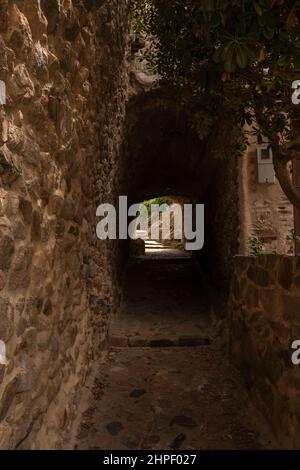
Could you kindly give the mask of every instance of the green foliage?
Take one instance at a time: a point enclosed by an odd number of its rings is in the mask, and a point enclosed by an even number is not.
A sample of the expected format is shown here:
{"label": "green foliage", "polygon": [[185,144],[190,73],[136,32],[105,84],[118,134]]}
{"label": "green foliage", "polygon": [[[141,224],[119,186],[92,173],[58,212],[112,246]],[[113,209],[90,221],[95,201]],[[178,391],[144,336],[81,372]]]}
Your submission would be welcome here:
{"label": "green foliage", "polygon": [[225,116],[229,126],[242,128],[246,124],[257,123],[254,134],[268,136],[274,148],[285,138],[291,138],[290,119],[298,118],[300,107],[293,106],[291,102],[291,85],[293,80],[300,78],[300,15],[299,1],[292,0],[136,0],[133,3],[133,14],[135,29],[152,39],[152,65],[161,77],[161,84],[172,98],[190,117],[201,137],[208,136],[215,125]]}
{"label": "green foliage", "polygon": [[164,205],[169,206],[173,204],[174,203],[170,200],[166,198],[160,197],[159,197],[146,201],[143,203],[149,212],[150,212],[152,204],[153,205],[157,205],[161,206]]}
{"label": "green foliage", "polygon": [[295,230],[293,229],[291,230],[290,231],[288,237],[291,240],[295,242],[300,242],[300,236],[298,235],[297,234]]}
{"label": "green foliage", "polygon": [[151,206],[154,205],[165,206],[165,208],[166,210],[167,206],[171,206],[173,203],[172,201],[162,197],[158,197],[144,202],[143,203],[147,209],[148,213],[148,217],[149,223],[152,223],[153,222],[151,218]]}
{"label": "green foliage", "polygon": [[150,6],[149,2],[146,0],[140,0],[136,1],[133,1],[131,16],[131,32],[137,34],[144,33],[149,30],[149,23],[148,25],[149,14],[148,9]]}
{"label": "green foliage", "polygon": [[257,256],[255,257],[262,255],[263,251],[263,244],[261,240],[256,236],[250,236],[248,239],[248,244],[251,257],[252,256]]}

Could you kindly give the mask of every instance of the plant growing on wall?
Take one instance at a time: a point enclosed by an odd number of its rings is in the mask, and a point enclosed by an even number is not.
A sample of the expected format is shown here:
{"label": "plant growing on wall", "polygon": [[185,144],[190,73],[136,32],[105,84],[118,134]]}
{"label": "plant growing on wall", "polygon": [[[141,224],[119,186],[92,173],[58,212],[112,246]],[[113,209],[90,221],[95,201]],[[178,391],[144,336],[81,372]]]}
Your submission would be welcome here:
{"label": "plant growing on wall", "polygon": [[292,230],[290,230],[288,237],[291,240],[295,242],[300,242],[300,237],[293,228]]}
{"label": "plant growing on wall", "polygon": [[250,236],[248,239],[248,243],[250,255],[253,256],[260,256],[263,252],[263,244],[261,240],[256,236]]}
{"label": "plant growing on wall", "polygon": [[210,135],[213,129],[219,128],[218,123],[226,121],[224,138],[219,140],[219,153],[223,152],[227,144],[228,129],[242,131],[245,124],[251,125],[259,143],[263,136],[268,138],[273,150],[275,172],[285,194],[296,207],[300,208],[300,192],[292,183],[287,166],[290,161],[300,157],[300,107],[292,96],[292,83],[300,78],[300,1],[294,0],[134,0],[133,5],[134,23],[136,30],[151,38],[152,52],[151,58],[153,66],[161,76],[161,84],[178,107],[186,111],[201,137]]}

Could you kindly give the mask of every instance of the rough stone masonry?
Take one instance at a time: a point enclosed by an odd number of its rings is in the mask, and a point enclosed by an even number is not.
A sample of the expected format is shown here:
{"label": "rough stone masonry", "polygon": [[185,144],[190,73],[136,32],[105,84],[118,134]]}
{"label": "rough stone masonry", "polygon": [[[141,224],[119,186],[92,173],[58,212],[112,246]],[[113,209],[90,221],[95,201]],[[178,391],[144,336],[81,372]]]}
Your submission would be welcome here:
{"label": "rough stone masonry", "polygon": [[272,255],[266,255],[258,257],[236,257],[234,261],[234,274],[228,308],[227,331],[227,342],[232,360],[241,372],[253,402],[269,422],[282,448],[299,449],[300,411],[299,403],[300,393],[300,383],[299,366],[295,366],[292,362],[292,351],[291,346],[294,340],[299,339],[300,327],[299,315],[300,295],[300,259],[295,257]]}
{"label": "rough stone masonry", "polygon": [[7,85],[6,105],[0,106],[0,337],[7,345],[8,367],[0,366],[0,445],[2,449],[61,448],[76,409],[78,391],[85,381],[91,359],[99,353],[97,349],[106,338],[108,313],[118,304],[119,294],[116,280],[118,273],[118,247],[114,244],[100,245],[95,236],[95,207],[101,202],[113,202],[118,192],[122,157],[122,139],[127,87],[126,54],[128,31],[128,5],[126,0],[0,0],[0,79]]}

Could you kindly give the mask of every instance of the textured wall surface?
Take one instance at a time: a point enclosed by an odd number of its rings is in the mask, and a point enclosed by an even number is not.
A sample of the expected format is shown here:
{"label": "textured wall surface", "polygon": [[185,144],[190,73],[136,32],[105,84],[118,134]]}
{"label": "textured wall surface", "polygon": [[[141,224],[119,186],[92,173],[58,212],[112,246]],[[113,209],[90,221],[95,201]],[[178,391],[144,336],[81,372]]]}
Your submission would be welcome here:
{"label": "textured wall surface", "polygon": [[240,254],[249,254],[249,237],[258,237],[263,244],[263,252],[267,253],[271,253],[275,251],[280,254],[294,255],[294,243],[290,237],[290,232],[294,227],[294,220],[293,207],[283,192],[277,179],[274,184],[262,183],[258,183],[257,145],[254,137],[252,137],[248,148],[240,162],[241,195],[240,202],[241,224],[241,237]]}
{"label": "textured wall surface", "polygon": [[231,358],[241,371],[254,402],[263,413],[272,426],[282,445],[292,448],[300,448],[300,367],[293,365],[291,344],[296,340],[300,340],[300,264],[299,259],[292,257],[269,255],[264,255],[258,258],[236,257],[234,277],[230,297],[228,312],[228,339]]}
{"label": "textured wall surface", "polygon": [[0,0],[0,79],[7,84],[7,105],[0,107],[0,339],[7,343],[8,367],[0,366],[0,448],[60,448],[76,409],[77,394],[88,372],[90,362],[100,350],[106,334],[108,316],[118,305],[117,264],[117,247],[113,244],[103,244],[95,239],[95,215],[98,202],[114,202],[120,186],[121,147],[127,83],[126,56],[128,9],[126,0],[89,1],[73,0]]}
{"label": "textured wall surface", "polygon": [[214,174],[205,203],[205,227],[206,237],[204,251],[207,268],[214,283],[226,291],[228,289],[232,274],[232,262],[233,258],[239,251],[240,216],[239,211],[239,200],[238,157],[232,156],[226,160],[218,159]]}

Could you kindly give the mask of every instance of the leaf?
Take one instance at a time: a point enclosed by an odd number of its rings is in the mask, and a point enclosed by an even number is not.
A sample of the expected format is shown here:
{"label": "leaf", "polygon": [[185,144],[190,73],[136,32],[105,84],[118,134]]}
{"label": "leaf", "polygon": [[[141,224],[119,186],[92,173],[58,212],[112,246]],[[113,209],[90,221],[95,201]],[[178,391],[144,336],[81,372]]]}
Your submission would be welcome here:
{"label": "leaf", "polygon": [[264,61],[266,58],[266,52],[264,48],[261,48],[259,54],[258,62],[260,63]]}
{"label": "leaf", "polygon": [[226,72],[231,73],[235,72],[236,68],[236,66],[234,58],[235,52],[235,48],[233,44],[232,44],[228,51],[225,62],[224,67]]}
{"label": "leaf", "polygon": [[248,45],[246,45],[244,46],[247,51],[248,58],[252,60],[256,60],[257,55],[257,51],[256,51],[255,47],[248,47]]}
{"label": "leaf", "polygon": [[282,56],[278,59],[277,64],[278,66],[283,67],[287,65],[288,61],[287,57],[283,56]]}
{"label": "leaf", "polygon": [[224,13],[222,12],[220,13],[221,17],[221,22],[223,27],[225,27],[226,23],[226,17]]}
{"label": "leaf", "polygon": [[266,27],[263,31],[263,33],[266,39],[270,40],[273,39],[275,32],[274,28]]}
{"label": "leaf", "polygon": [[254,0],[253,4],[257,14],[259,15],[257,16],[261,16],[263,15],[263,11],[260,5],[255,1]]}
{"label": "leaf", "polygon": [[269,13],[265,13],[264,15],[265,19],[265,23],[268,28],[273,29],[275,28],[276,23],[274,15]]}
{"label": "leaf", "polygon": [[233,41],[228,41],[230,42],[227,42],[223,48],[222,55],[222,60],[225,61],[228,54],[230,48],[233,44]]}
{"label": "leaf", "polygon": [[279,31],[278,36],[280,40],[281,41],[285,42],[289,40],[289,36],[287,32],[283,31]]}
{"label": "leaf", "polygon": [[239,45],[236,49],[236,57],[237,65],[241,68],[243,69],[247,67],[248,62],[248,58],[247,51],[246,49],[240,46]]}
{"label": "leaf", "polygon": [[293,8],[288,17],[286,23],[287,29],[293,28],[297,23],[297,17],[295,11],[295,9]]}
{"label": "leaf", "polygon": [[295,71],[300,71],[300,54],[298,53],[296,53],[293,58],[293,63]]}
{"label": "leaf", "polygon": [[211,24],[212,28],[216,28],[221,25],[221,17],[218,13],[214,13],[211,20]]}

